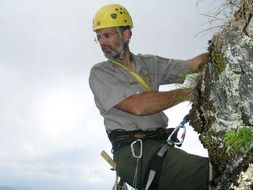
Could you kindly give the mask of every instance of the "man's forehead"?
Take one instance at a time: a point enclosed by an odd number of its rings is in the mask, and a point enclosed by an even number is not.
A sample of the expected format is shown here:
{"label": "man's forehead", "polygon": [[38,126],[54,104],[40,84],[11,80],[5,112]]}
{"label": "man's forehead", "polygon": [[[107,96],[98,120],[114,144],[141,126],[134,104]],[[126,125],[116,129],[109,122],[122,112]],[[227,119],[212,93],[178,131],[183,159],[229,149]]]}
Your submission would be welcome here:
{"label": "man's forehead", "polygon": [[101,33],[99,34],[103,33],[112,32],[116,32],[116,27],[110,27],[106,28],[103,28],[96,30],[96,33]]}

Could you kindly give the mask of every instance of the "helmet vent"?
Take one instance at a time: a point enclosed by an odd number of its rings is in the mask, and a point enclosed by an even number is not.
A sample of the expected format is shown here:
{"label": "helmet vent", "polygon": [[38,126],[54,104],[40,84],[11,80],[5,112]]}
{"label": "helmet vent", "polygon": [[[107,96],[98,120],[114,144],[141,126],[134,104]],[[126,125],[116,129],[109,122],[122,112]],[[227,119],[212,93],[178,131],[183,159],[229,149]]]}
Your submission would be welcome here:
{"label": "helmet vent", "polygon": [[117,14],[113,13],[112,12],[111,16],[114,20],[115,19],[117,18]]}

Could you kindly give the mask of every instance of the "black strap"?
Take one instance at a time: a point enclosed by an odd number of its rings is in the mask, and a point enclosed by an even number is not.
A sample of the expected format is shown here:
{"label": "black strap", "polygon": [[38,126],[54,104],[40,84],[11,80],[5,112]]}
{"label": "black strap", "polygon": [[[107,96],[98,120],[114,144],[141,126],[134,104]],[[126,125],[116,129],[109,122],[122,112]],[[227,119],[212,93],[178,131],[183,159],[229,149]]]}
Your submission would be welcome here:
{"label": "black strap", "polygon": [[[150,140],[159,140],[157,141],[167,140],[167,139],[172,132],[173,132],[174,128],[158,128],[157,130],[153,131],[144,131],[140,130],[132,131],[126,131],[121,129],[117,129],[112,131],[108,134],[108,136],[112,144],[113,148],[113,152],[120,148],[125,146],[129,146],[132,142],[138,139],[140,139],[144,141],[149,139]],[[179,141],[177,138],[177,132],[173,134],[172,139],[174,142]]]}
{"label": "black strap", "polygon": [[171,146],[167,144],[164,144],[152,158],[149,162],[148,166],[146,170],[144,180],[143,187],[145,187],[145,190],[157,190],[158,188],[159,179],[161,174],[162,165],[165,158],[166,153]]}

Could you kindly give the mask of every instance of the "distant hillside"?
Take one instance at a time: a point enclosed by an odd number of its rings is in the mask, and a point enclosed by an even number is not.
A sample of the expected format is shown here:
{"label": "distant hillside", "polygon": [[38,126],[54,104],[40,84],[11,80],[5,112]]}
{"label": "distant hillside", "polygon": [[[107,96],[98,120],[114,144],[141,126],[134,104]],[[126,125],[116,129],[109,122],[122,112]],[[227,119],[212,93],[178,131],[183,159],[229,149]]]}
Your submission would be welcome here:
{"label": "distant hillside", "polygon": [[4,186],[0,186],[0,190],[15,190],[15,189],[10,187]]}
{"label": "distant hillside", "polygon": [[32,190],[32,189],[24,187],[14,187],[4,186],[0,186],[0,190]]}

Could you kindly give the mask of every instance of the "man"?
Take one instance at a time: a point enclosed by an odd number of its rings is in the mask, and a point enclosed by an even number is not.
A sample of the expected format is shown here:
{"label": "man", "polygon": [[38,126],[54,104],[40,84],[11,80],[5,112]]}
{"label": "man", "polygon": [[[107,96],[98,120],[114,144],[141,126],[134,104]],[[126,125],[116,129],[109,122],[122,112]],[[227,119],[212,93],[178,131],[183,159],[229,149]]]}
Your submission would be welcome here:
{"label": "man", "polygon": [[[118,175],[129,184],[139,189],[180,190],[203,190],[208,189],[209,169],[209,159],[198,156],[189,154],[172,146],[167,145],[168,132],[167,127],[168,120],[163,111],[183,101],[192,100],[194,88],[185,88],[162,92],[158,91],[160,85],[183,82],[187,73],[197,72],[200,66],[208,61],[208,54],[204,53],[186,61],[182,60],[169,59],[151,55],[136,55],[131,52],[129,48],[129,44],[132,33],[131,29],[133,25],[131,17],[128,12],[123,6],[115,4],[110,4],[99,9],[95,15],[93,22],[93,29],[96,33],[98,41],[105,56],[109,60],[94,65],[90,73],[89,81],[90,87],[94,95],[95,103],[104,119],[104,124],[109,138],[112,143],[114,159],[117,164],[116,170]],[[155,157],[163,147],[166,147],[161,160],[154,163]],[[160,166],[160,169],[155,170],[155,177],[150,176],[150,165]],[[147,183],[152,183],[148,188]]]}

